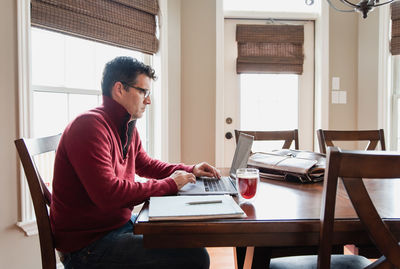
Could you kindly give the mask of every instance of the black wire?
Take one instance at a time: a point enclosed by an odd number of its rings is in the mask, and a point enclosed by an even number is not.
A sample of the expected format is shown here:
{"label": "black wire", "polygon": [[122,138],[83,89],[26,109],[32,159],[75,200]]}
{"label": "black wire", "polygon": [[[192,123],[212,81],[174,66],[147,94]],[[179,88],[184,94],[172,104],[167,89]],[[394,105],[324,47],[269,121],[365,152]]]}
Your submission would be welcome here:
{"label": "black wire", "polygon": [[[336,10],[342,12],[355,12],[356,10],[355,8],[350,10],[344,10],[337,8],[332,4],[331,0],[327,0],[330,6],[331,7]],[[344,1],[342,0],[341,0],[342,2]]]}

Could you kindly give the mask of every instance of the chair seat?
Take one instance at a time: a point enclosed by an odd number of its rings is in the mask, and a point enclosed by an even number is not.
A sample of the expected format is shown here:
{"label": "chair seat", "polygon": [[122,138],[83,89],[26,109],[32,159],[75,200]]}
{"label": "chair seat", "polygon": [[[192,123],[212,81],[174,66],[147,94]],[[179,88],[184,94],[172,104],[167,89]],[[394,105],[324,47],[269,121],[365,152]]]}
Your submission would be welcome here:
{"label": "chair seat", "polygon": [[[308,255],[306,256],[297,256],[277,258],[271,259],[270,265],[270,269],[317,269],[317,255]],[[350,269],[359,269],[364,268],[372,263],[368,259],[362,256],[354,255],[331,255],[331,268]]]}

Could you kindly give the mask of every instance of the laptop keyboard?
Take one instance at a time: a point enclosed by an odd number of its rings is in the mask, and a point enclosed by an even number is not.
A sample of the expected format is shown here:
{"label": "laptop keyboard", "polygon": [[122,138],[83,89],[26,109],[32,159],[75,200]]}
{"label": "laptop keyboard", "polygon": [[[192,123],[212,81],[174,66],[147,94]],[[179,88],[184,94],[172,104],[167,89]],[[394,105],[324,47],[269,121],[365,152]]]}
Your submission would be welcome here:
{"label": "laptop keyboard", "polygon": [[229,190],[225,184],[225,182],[226,181],[213,178],[204,178],[203,181],[206,193],[207,192],[212,192],[225,191],[229,191]]}

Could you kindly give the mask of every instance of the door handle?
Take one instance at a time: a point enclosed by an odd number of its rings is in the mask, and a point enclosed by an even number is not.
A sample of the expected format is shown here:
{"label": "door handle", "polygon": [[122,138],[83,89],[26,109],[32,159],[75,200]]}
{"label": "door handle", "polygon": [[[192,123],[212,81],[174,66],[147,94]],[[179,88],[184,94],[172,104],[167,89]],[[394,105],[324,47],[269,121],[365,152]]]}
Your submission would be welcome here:
{"label": "door handle", "polygon": [[225,135],[225,138],[229,140],[229,138],[230,140],[233,136],[231,132],[227,132]]}

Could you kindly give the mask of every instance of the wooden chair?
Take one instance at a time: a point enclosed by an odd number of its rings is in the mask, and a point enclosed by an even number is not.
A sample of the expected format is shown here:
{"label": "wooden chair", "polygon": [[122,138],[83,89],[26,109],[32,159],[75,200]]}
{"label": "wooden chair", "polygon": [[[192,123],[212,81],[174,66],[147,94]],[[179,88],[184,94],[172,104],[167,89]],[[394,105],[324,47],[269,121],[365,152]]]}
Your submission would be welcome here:
{"label": "wooden chair", "polygon": [[[253,256],[252,265],[253,268],[256,268],[265,264],[266,260],[269,260],[269,258],[279,257],[291,255],[299,255],[316,254],[318,250],[316,247],[303,246],[305,247],[255,247]],[[237,143],[240,133],[248,134],[254,136],[254,141],[284,141],[281,149],[289,149],[294,141],[294,147],[297,151],[299,147],[298,128],[293,130],[275,131],[253,131],[235,130],[235,134],[236,142]],[[246,247],[236,247],[236,256],[238,268],[242,268],[245,261],[246,251]],[[342,247],[334,246],[334,253],[343,253]]]}
{"label": "wooden chair", "polygon": [[[333,141],[369,141],[365,149],[366,150],[376,150],[379,142],[382,150],[386,150],[385,142],[384,137],[384,133],[383,129],[375,130],[327,130],[317,129],[318,142],[319,141],[320,152],[326,154],[326,146],[334,146]],[[380,253],[374,248],[362,246],[357,245],[353,251],[358,254],[364,255],[370,258],[375,258],[380,256]]]}
{"label": "wooden chair", "polygon": [[334,147],[333,141],[369,141],[368,146],[367,144],[366,150],[375,150],[377,146],[378,142],[380,142],[381,148],[382,150],[386,150],[384,137],[384,133],[383,129],[375,130],[348,130],[344,131],[334,130],[327,130],[317,129],[318,142],[319,141],[320,152],[326,154],[326,147],[329,146]]}
{"label": "wooden chair", "polygon": [[35,212],[39,235],[41,254],[42,268],[47,269],[52,269],[56,268],[56,260],[55,247],[50,222],[48,208],[51,202],[51,194],[38,171],[38,169],[34,161],[34,156],[53,151],[55,151],[58,145],[61,135],[61,134],[58,135],[34,139],[21,139],[15,140],[15,144],[24,169],[28,184],[32,199]]}
{"label": "wooden chair", "polygon": [[[318,263],[318,268],[366,268],[400,268],[400,247],[396,238],[384,223],[378,213],[373,203],[363,182],[369,178],[381,179],[394,178],[400,178],[400,154],[384,152],[342,151],[336,147],[328,148],[327,163],[327,169],[325,175],[322,200],[321,223],[319,252],[318,256],[309,256],[280,258],[271,260],[270,268],[275,269],[303,267],[301,268],[310,268]],[[357,214],[364,226],[374,244],[383,255],[383,256],[371,264],[367,259],[361,256],[353,255],[336,255],[331,257],[331,245],[334,237],[333,232],[335,207],[338,178],[341,178],[348,195]]]}
{"label": "wooden chair", "polygon": [[243,132],[243,133],[248,134],[254,136],[254,140],[257,141],[273,141],[271,140],[280,141],[278,140],[284,141],[284,143],[282,147],[282,149],[289,149],[293,141],[294,141],[294,145],[296,150],[300,149],[299,148],[298,129],[293,129],[295,130],[281,131],[253,131],[235,130],[235,134],[236,142],[237,143],[239,135]]}

